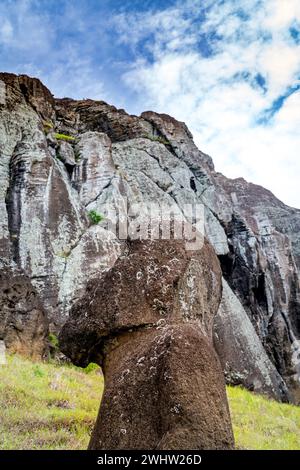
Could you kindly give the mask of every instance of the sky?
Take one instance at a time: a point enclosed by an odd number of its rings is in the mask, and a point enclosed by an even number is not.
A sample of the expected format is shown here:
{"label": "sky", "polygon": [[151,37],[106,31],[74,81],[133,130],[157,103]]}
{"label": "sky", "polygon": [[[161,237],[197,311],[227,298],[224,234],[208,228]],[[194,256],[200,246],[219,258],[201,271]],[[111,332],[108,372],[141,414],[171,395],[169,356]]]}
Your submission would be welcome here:
{"label": "sky", "polygon": [[216,169],[231,178],[241,177],[266,187],[287,204],[300,209],[300,0],[58,0],[0,0],[0,70],[39,77],[56,97],[90,98],[101,99],[137,115],[146,110],[167,113],[187,123],[199,148],[213,157]]}

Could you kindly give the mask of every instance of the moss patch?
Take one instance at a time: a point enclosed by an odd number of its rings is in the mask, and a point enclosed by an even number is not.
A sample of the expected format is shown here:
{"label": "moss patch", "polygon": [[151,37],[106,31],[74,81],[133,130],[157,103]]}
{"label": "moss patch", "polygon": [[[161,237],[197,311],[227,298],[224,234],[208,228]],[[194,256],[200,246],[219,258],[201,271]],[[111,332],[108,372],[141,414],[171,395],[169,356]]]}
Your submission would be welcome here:
{"label": "moss patch", "polygon": [[147,138],[152,141],[154,142],[158,142],[164,145],[170,145],[170,142],[166,139],[160,136],[154,136],[148,135],[144,137]]}
{"label": "moss patch", "polygon": [[98,213],[94,210],[92,210],[88,212],[88,216],[92,225],[96,225],[102,221],[103,219],[104,221],[104,217],[103,215]]}

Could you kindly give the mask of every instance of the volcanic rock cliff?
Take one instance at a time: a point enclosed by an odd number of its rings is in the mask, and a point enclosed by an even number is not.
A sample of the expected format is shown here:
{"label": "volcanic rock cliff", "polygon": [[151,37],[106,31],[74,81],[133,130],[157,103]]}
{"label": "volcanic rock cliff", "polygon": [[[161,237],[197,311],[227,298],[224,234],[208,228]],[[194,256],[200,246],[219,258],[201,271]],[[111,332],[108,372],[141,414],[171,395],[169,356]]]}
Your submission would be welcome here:
{"label": "volcanic rock cliff", "polygon": [[[38,79],[2,73],[0,77],[0,251],[2,275],[0,289],[0,336],[12,350],[19,350],[14,344],[27,344],[20,349],[31,355],[44,353],[48,328],[58,333],[68,317],[70,309],[85,295],[87,283],[92,279],[100,279],[126,252],[126,241],[116,237],[106,220],[95,225],[91,216],[104,213],[106,204],[116,205],[118,201],[126,199],[130,204],[159,201],[185,215],[186,204],[203,204],[205,212],[205,235],[217,254],[223,273],[223,295],[214,323],[214,344],[229,383],[239,384],[281,400],[300,401],[300,211],[286,206],[268,191],[241,179],[231,180],[215,171],[211,158],[196,147],[186,125],[167,115],[147,111],[137,118],[102,101],[56,99]],[[25,278],[21,290],[20,276]]]}

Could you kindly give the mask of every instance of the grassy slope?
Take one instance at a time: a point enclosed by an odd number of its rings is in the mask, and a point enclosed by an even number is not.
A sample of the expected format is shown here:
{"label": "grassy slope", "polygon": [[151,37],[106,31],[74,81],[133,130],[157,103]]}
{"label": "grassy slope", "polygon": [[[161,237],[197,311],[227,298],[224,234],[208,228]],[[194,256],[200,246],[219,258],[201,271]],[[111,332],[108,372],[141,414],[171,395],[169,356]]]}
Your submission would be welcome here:
{"label": "grassy slope", "polygon": [[288,404],[283,404],[265,398],[238,387],[227,387],[227,392],[229,401],[236,443],[237,448],[268,450],[268,449],[279,450],[300,450],[300,407],[293,406]]}
{"label": "grassy slope", "polygon": [[88,374],[79,369],[69,366],[61,366],[49,363],[34,363],[16,356],[8,357],[8,364],[0,366],[0,449],[86,449],[97,411],[103,387],[103,380],[99,373],[93,371]]}
{"label": "grassy slope", "polygon": [[[8,357],[8,364],[0,367],[0,449],[86,449],[98,407],[103,386],[103,378],[95,371],[88,373],[71,366],[61,366],[53,364],[34,363],[16,356]],[[237,447],[251,449],[300,449],[300,407],[296,407],[277,403],[238,388],[228,387],[228,393]]]}

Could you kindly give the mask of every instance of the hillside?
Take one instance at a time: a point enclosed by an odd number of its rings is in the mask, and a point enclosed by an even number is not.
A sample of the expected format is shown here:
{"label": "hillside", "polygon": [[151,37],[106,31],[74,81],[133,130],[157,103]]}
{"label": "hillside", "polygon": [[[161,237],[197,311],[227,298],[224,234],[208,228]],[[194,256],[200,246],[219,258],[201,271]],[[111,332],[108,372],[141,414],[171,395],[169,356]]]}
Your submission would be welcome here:
{"label": "hillside", "polygon": [[[85,370],[70,366],[51,363],[32,362],[16,355],[8,357],[7,366],[0,366],[0,405],[1,411],[0,432],[0,449],[86,449],[98,408],[99,396],[103,389],[103,379],[98,369]],[[228,395],[237,449],[300,449],[300,408],[292,405],[278,403],[237,387],[226,387]]]}
{"label": "hillside", "polygon": [[16,355],[8,357],[7,365],[0,367],[0,406],[1,410],[0,431],[0,449],[86,449],[99,404],[99,400],[103,389],[103,380],[98,371],[93,370],[88,373],[73,366],[63,366],[52,363],[32,362]]}
{"label": "hillside", "polygon": [[9,350],[30,356],[41,357],[46,354],[48,331],[58,334],[72,308],[82,297],[90,280],[100,278],[103,273],[112,268],[124,250],[123,239],[115,226],[116,214],[124,213],[124,204],[128,204],[128,230],[135,227],[137,213],[143,212],[148,204],[158,204],[163,214],[167,208],[188,219],[190,205],[203,208],[204,232],[219,259],[223,276],[223,296],[214,326],[214,343],[229,384],[239,383],[251,390],[267,393],[275,399],[299,403],[299,322],[297,318],[300,295],[299,273],[300,261],[300,211],[285,205],[270,192],[241,178],[232,180],[216,172],[211,158],[197,148],[186,125],[170,116],[148,111],[137,117],[102,101],[90,100],[56,99],[39,80],[28,76],[0,73],[0,83],[4,98],[0,104],[0,151],[2,156],[0,172],[1,187],[0,218],[3,223],[0,236],[0,338]]}

